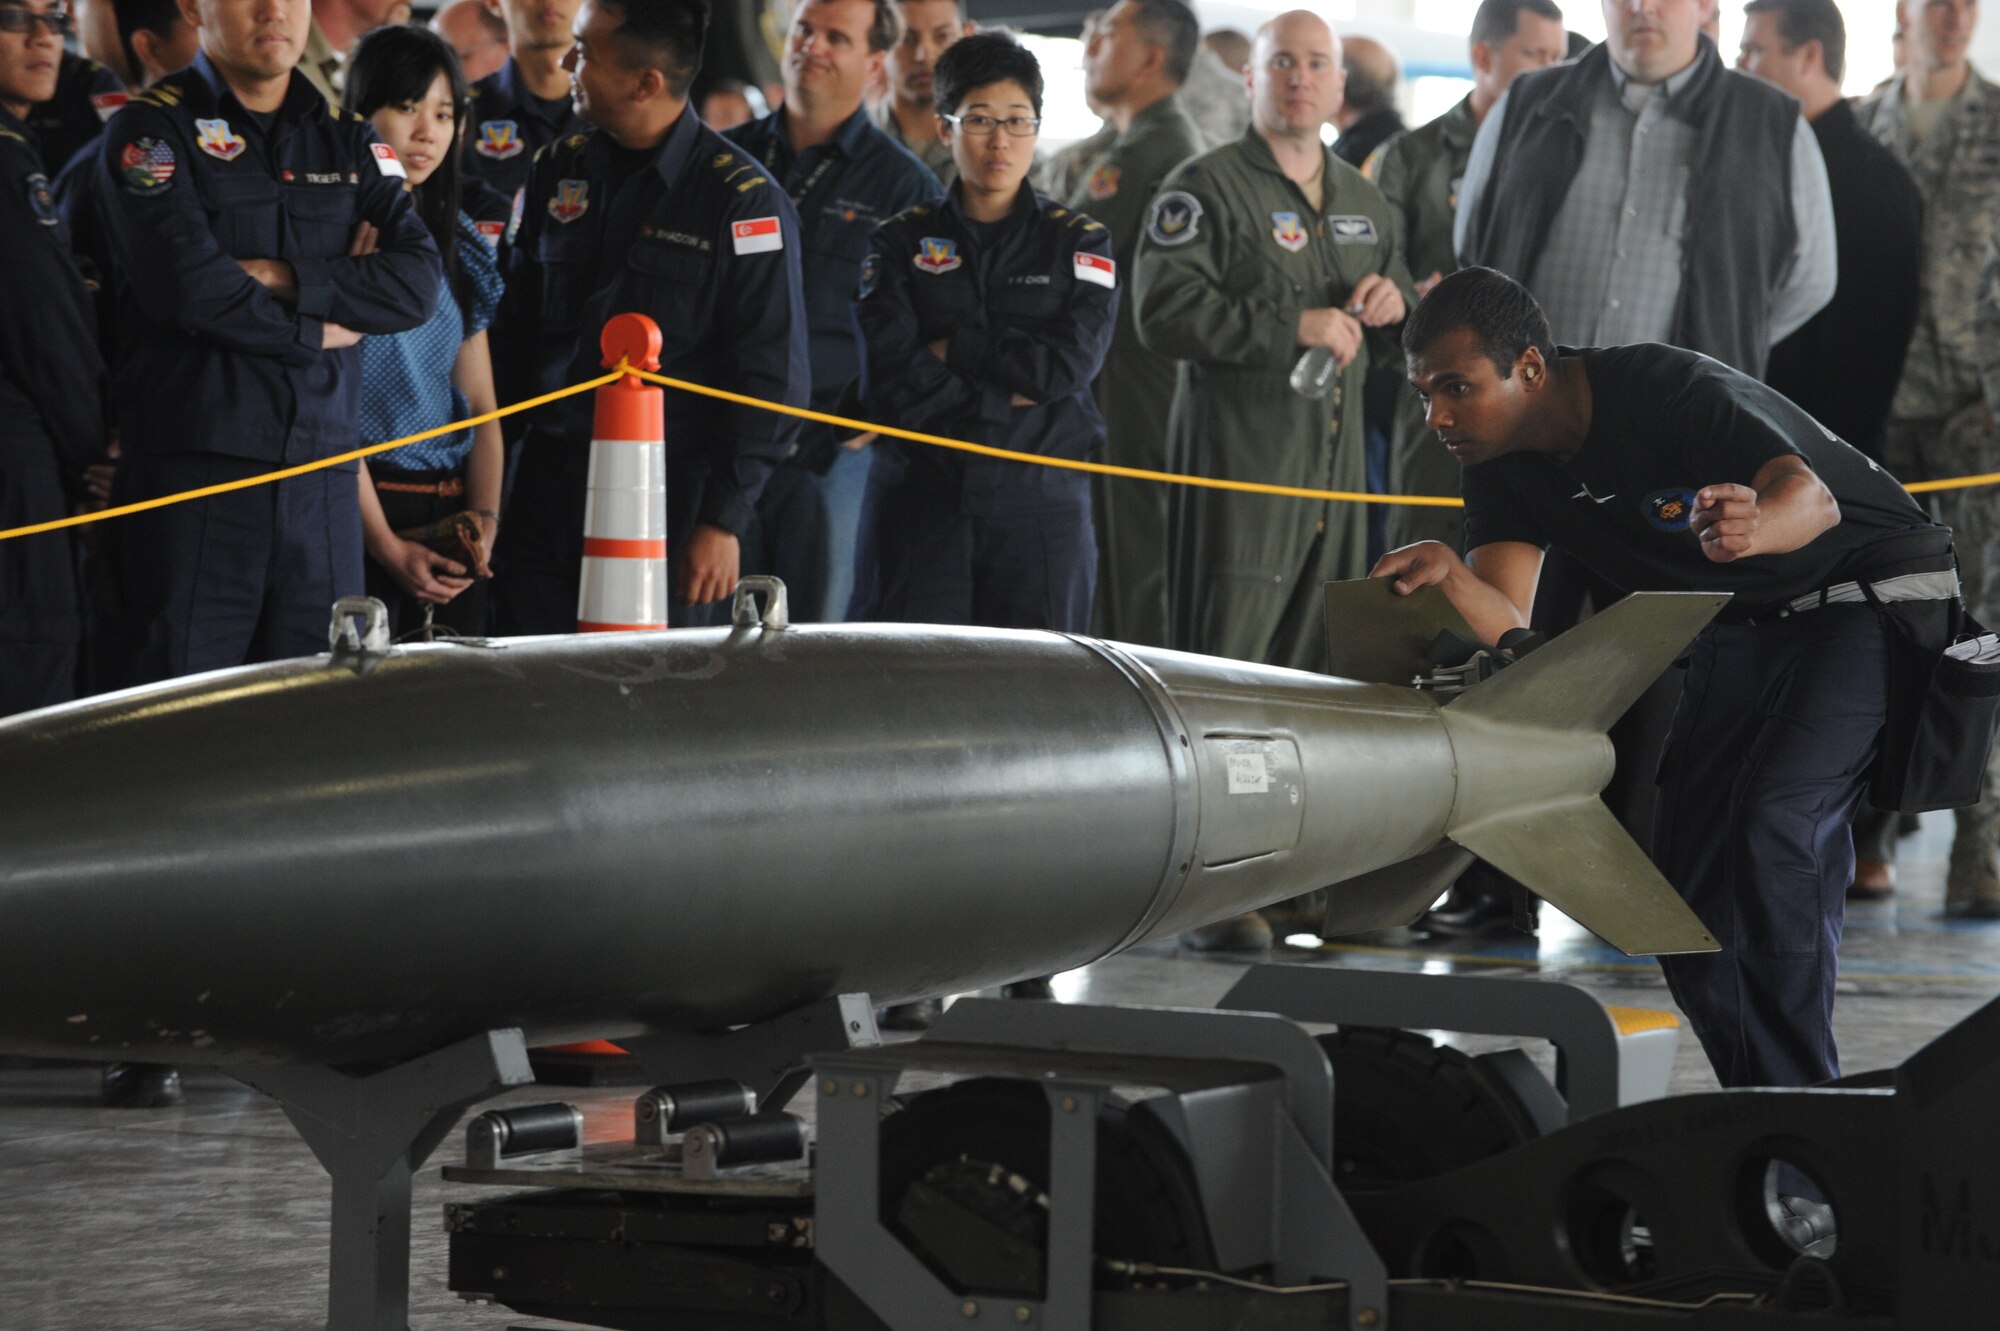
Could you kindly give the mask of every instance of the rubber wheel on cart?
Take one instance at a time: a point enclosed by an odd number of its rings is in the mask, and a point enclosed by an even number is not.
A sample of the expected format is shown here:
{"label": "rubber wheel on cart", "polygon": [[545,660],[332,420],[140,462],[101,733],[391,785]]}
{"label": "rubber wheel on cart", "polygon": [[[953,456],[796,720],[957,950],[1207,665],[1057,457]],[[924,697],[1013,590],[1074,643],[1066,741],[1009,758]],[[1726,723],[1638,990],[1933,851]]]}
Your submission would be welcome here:
{"label": "rubber wheel on cart", "polygon": [[1559,1094],[1518,1049],[1478,1058],[1410,1031],[1354,1027],[1317,1037],[1333,1068],[1335,1180],[1344,1192],[1367,1194],[1436,1176],[1489,1158],[1561,1127],[1568,1112]]}
{"label": "rubber wheel on cart", "polygon": [[[1047,1239],[1051,1107],[1043,1088],[1029,1082],[1000,1078],[974,1078],[912,1097],[882,1122],[880,1182],[883,1223],[960,1293],[1025,1297],[1039,1296]],[[1151,1115],[1129,1115],[1124,1104],[1107,1102],[1099,1112],[1094,1226],[1096,1257],[1213,1270],[1214,1256],[1192,1174],[1184,1155]]]}

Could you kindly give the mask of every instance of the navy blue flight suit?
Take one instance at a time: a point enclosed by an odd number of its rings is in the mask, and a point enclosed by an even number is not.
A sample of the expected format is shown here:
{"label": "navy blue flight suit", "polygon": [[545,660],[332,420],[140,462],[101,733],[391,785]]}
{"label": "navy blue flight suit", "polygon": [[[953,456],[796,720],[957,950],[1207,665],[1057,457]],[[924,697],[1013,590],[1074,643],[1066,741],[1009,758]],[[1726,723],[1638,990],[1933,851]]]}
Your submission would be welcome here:
{"label": "navy blue flight suit", "polygon": [[510,202],[527,181],[535,156],[554,141],[589,128],[567,104],[559,115],[553,115],[527,88],[511,55],[505,66],[472,85],[472,100],[467,116],[468,129],[462,163],[466,179],[481,181]]}
{"label": "navy blue flight suit", "polygon": [[124,84],[107,66],[86,57],[67,51],[61,57],[56,92],[49,101],[31,106],[26,122],[38,141],[46,174],[54,181],[70,163],[99,137],[108,121],[129,99]]}
{"label": "navy blue flight suit", "polygon": [[[804,240],[803,274],[812,377],[811,406],[832,413],[858,374],[860,353],[850,307],[874,228],[911,206],[937,200],[940,191],[935,177],[921,161],[876,127],[859,107],[828,142],[794,153],[782,110],[726,132],[726,136],[769,167],[798,207]],[[744,547],[744,572],[771,573],[786,581],[794,620],[839,620],[850,602],[859,512],[870,461],[868,452],[842,449],[839,440],[855,432],[805,422],[797,450],[778,467],[761,497],[753,530]]]}
{"label": "navy blue flight suit", "polygon": [[[1103,226],[1023,187],[1012,214],[996,223],[973,223],[963,215],[957,186],[941,206],[912,208],[875,231],[854,310],[863,342],[862,415],[871,420],[1017,451],[1086,461],[1101,456],[1106,431],[1090,390],[1110,345],[1119,300],[1110,234]],[[973,455],[884,436],[875,446],[857,555],[854,619],[1087,631],[1097,569],[1087,473]],[[939,361],[927,344],[949,338],[948,358]],[[1036,405],[1011,405],[1016,394]]]}
{"label": "navy blue flight suit", "polygon": [[[80,491],[82,468],[102,455],[106,438],[103,413],[104,373],[95,340],[92,294],[74,261],[34,136],[19,119],[0,107],[0,271],[0,504],[0,530],[61,518]],[[0,542],[0,716],[64,701],[74,696],[82,620],[70,532],[58,531]]]}
{"label": "navy blue flight suit", "polygon": [[[558,111],[543,103],[529,91],[511,54],[503,68],[474,83],[461,162],[467,184],[467,210],[485,230],[486,218],[471,202],[485,189],[498,196],[506,210],[502,215],[510,234],[525,202],[517,198],[527,181],[535,156],[550,144],[589,128],[566,98]],[[529,388],[538,372],[533,339],[521,337],[503,323],[490,328],[488,338],[499,402],[505,404],[534,395]],[[500,421],[507,452],[503,495],[510,496],[518,468],[519,450],[528,420],[518,413]],[[501,248],[503,273],[507,267],[512,237],[505,234]]]}
{"label": "navy blue flight suit", "polygon": [[[404,168],[362,117],[332,107],[302,75],[294,74],[282,106],[263,123],[244,108],[203,54],[191,67],[136,95],[106,131],[95,188],[119,285],[121,353],[114,378],[124,456],[114,483],[114,503],[131,502],[330,457],[358,446],[360,348],[322,350],[323,323],[332,322],[364,334],[394,334],[422,324],[433,312],[441,280],[440,255],[403,189]],[[132,682],[324,651],[331,603],[364,587],[356,470],[352,464],[119,519],[106,536],[135,647]],[[237,259],[284,259],[297,274],[298,304],[283,303],[243,271]],[[377,254],[347,257],[353,233],[363,220],[380,229]]]}
{"label": "navy blue flight suit", "polygon": [[[662,374],[775,402],[803,407],[810,386],[797,214],[760,164],[704,125],[689,107],[656,150],[628,151],[602,131],[572,135],[539,154],[528,183],[499,320],[512,336],[534,339],[541,384],[553,388],[603,373],[599,337],[609,318],[627,311],[649,315],[663,333]],[[528,426],[496,566],[497,628],[505,634],[574,632],[576,628],[593,408],[590,393],[538,408]],[[693,526],[711,525],[742,536],[767,477],[794,440],[796,420],[774,413],[667,389],[664,402],[669,559],[677,561]],[[668,611],[674,625],[708,623],[713,611],[673,602]]]}

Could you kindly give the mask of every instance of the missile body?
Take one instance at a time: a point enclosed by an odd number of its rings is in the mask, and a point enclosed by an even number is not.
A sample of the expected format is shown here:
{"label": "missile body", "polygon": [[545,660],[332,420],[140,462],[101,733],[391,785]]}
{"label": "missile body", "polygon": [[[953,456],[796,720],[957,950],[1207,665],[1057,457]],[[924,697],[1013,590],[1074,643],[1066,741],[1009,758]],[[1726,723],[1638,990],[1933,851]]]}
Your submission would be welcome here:
{"label": "missile body", "polygon": [[[1634,951],[1713,946],[1594,799],[1610,772],[1604,678],[1637,693],[1714,607],[1668,596],[1640,646],[1620,641],[1615,667],[1577,651],[1534,672],[1582,629],[1445,706],[1421,691],[1044,633],[890,625],[720,629],[421,645],[222,671],[45,710],[0,725],[0,1052],[202,1063],[380,1064],[413,1057],[484,1030],[518,1026],[536,1043],[746,1024],[843,991],[889,1002],[1053,972],[1332,883],[1333,918],[1351,929],[1411,919],[1469,846],[1544,890],[1567,875],[1609,894],[1571,912]],[[1588,865],[1562,861],[1552,839],[1583,849]],[[1581,718],[1548,725],[1558,698]]]}

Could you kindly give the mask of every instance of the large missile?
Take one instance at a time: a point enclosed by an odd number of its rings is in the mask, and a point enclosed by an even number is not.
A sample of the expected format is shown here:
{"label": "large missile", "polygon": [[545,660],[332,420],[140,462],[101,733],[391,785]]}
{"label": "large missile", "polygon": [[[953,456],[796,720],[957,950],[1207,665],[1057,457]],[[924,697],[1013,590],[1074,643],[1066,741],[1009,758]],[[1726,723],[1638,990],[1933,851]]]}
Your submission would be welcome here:
{"label": "large missile", "polygon": [[409,645],[226,670],[26,714],[0,727],[0,1052],[206,1064],[399,1062],[491,1029],[518,1027],[535,1043],[731,1027],[848,991],[890,1002],[1070,969],[1138,944],[1329,885],[1330,932],[1407,923],[1476,852],[1632,954],[1713,949],[1713,940],[1596,799],[1613,765],[1603,730],[1710,618],[1720,597],[1637,595],[1457,697],[1052,633],[889,625],[776,626],[772,619],[721,629]]}

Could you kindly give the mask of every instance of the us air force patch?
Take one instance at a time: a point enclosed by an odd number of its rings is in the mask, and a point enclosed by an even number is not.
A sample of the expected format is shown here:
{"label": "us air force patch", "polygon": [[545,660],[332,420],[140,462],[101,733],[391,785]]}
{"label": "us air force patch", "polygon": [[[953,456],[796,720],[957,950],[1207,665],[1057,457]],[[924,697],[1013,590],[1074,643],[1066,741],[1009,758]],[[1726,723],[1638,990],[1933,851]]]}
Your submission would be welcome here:
{"label": "us air force patch", "polygon": [[1327,217],[1328,231],[1335,244],[1376,244],[1380,239],[1373,219],[1365,215],[1337,215]]}
{"label": "us air force patch", "polygon": [[1310,240],[1309,233],[1305,230],[1297,212],[1272,212],[1273,229],[1272,234],[1277,243],[1288,252],[1296,253],[1306,247]]}
{"label": "us air force patch", "polygon": [[1164,247],[1179,246],[1195,239],[1198,233],[1198,224],[1203,211],[1202,205],[1196,197],[1184,191],[1175,190],[1164,193],[1155,201],[1146,226],[1146,234],[1155,244]]}

